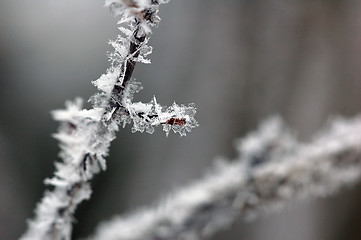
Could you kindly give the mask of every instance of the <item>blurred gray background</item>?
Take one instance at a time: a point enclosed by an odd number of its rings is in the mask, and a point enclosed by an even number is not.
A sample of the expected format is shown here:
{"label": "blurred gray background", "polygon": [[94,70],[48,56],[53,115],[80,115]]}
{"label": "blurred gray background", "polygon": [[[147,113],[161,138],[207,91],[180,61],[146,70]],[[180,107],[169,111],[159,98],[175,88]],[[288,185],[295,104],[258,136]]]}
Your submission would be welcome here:
{"label": "blurred gray background", "polygon": [[[167,139],[159,128],[154,135],[131,133],[129,127],[120,130],[111,148],[107,172],[99,174],[94,181],[94,193],[91,200],[82,204],[76,214],[74,237],[84,237],[91,233],[98,222],[155,202],[169,191],[200,177],[217,156],[234,157],[233,141],[255,128],[262,119],[273,114],[281,114],[301,139],[307,141],[316,130],[320,128],[329,117],[337,115],[352,116],[361,112],[361,0],[316,0],[312,1],[290,0],[175,0],[161,7],[160,14],[163,20],[151,40],[154,51],[151,65],[138,65],[134,75],[145,87],[136,100],[149,101],[155,94],[160,103],[168,105],[175,101],[179,103],[195,102],[198,108],[197,119],[201,126],[184,138],[171,134]],[[89,82],[98,78],[108,67],[106,52],[111,49],[106,42],[117,35],[116,21],[103,6],[103,0],[0,0],[0,239],[17,239],[26,229],[25,219],[33,217],[33,209],[42,196],[44,190],[43,179],[52,175],[58,150],[57,142],[49,136],[56,131],[57,126],[48,113],[53,109],[62,108],[65,100],[80,96],[86,99],[96,91]],[[274,213],[249,223],[239,221],[229,229],[213,237],[218,240],[303,240],[308,239],[361,240],[361,184],[329,198],[295,204],[280,213]]]}

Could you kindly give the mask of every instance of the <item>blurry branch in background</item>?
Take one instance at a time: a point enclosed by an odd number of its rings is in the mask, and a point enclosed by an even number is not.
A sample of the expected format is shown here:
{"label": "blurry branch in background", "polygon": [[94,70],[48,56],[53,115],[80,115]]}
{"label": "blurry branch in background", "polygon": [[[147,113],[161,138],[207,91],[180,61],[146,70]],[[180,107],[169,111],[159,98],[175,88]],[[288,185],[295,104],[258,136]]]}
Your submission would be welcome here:
{"label": "blurry branch in background", "polygon": [[243,219],[253,219],[264,213],[283,208],[288,204],[296,200],[323,197],[356,183],[361,174],[361,116],[350,120],[335,119],[308,144],[298,142],[283,125],[282,121],[276,117],[264,122],[258,130],[237,143],[238,155],[233,162],[219,161],[213,169],[200,180],[171,194],[157,206],[142,209],[125,217],[116,217],[112,220],[101,224],[91,240],[160,240],[181,239],[194,240],[203,239],[228,226],[238,218]]}
{"label": "blurry branch in background", "polygon": [[195,107],[191,104],[187,106],[174,104],[166,108],[158,104],[155,98],[149,103],[133,102],[133,94],[141,89],[140,83],[136,82],[131,78],[136,62],[150,63],[150,59],[146,59],[153,49],[147,45],[151,34],[151,27],[156,27],[160,19],[157,14],[159,5],[168,1],[165,0],[107,0],[105,5],[111,8],[115,15],[120,15],[119,28],[122,34],[109,43],[114,47],[114,51],[108,55],[112,66],[93,84],[101,91],[90,98],[94,108],[87,110],[82,108],[82,99],[77,99],[73,102],[66,102],[66,110],[57,110],[53,112],[53,118],[61,123],[59,132],[53,136],[60,141],[61,152],[59,156],[63,161],[55,163],[56,169],[53,177],[45,180],[46,184],[51,186],[52,190],[47,191],[35,211],[36,216],[34,220],[29,221],[28,229],[21,239],[26,240],[67,240],[71,238],[73,215],[78,205],[83,201],[90,198],[91,193],[90,180],[101,170],[106,170],[105,158],[108,154],[108,149],[120,125],[124,126],[128,123],[133,123],[132,132],[136,131],[153,133],[155,126],[162,125],[167,136],[171,130],[184,136],[198,125],[193,117],[196,111]]}

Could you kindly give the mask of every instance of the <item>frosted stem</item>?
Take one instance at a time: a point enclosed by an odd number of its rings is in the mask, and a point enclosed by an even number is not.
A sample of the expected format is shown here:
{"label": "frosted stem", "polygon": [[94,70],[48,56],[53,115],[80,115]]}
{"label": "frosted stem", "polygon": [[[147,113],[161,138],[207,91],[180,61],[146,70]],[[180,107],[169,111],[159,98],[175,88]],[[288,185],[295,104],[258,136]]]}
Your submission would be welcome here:
{"label": "frosted stem", "polygon": [[168,240],[172,239],[193,240],[203,239],[228,226],[237,219],[252,219],[262,214],[283,208],[290,203],[300,199],[323,197],[355,183],[360,178],[361,172],[361,116],[351,120],[336,119],[324,130],[315,136],[314,140],[307,144],[298,142],[283,126],[282,122],[278,119],[272,119],[262,124],[259,130],[251,134],[237,144],[238,156],[233,162],[220,161],[204,178],[171,194],[157,206],[143,209],[124,217],[117,217],[99,226],[92,240]]}
{"label": "frosted stem", "polygon": [[55,163],[56,169],[53,177],[45,180],[46,184],[52,186],[53,190],[48,190],[35,210],[35,218],[29,222],[27,231],[20,239],[25,240],[67,240],[71,239],[73,216],[78,205],[83,201],[91,197],[90,179],[101,170],[105,170],[106,166],[105,158],[108,154],[108,150],[111,142],[115,137],[115,132],[119,129],[118,125],[133,122],[132,131],[146,131],[150,133],[154,131],[153,126],[162,125],[167,135],[170,130],[185,135],[198,125],[193,117],[195,113],[195,107],[191,105],[187,106],[174,104],[167,108],[161,106],[157,103],[155,98],[149,103],[132,103],[133,95],[141,89],[140,84],[131,79],[136,62],[150,63],[146,56],[150,54],[152,49],[147,45],[151,32],[151,27],[156,26],[160,19],[157,15],[159,4],[167,2],[163,0],[106,0],[106,5],[112,9],[116,15],[121,15],[119,30],[123,33],[110,43],[115,49],[109,56],[112,65],[103,76],[93,82],[101,92],[94,95],[91,99],[93,103],[93,108],[89,110],[82,109],[82,99],[77,99],[73,102],[66,102],[66,110],[57,110],[53,112],[54,119],[61,122],[60,130],[53,136],[60,141],[61,151],[59,155],[62,161]]}

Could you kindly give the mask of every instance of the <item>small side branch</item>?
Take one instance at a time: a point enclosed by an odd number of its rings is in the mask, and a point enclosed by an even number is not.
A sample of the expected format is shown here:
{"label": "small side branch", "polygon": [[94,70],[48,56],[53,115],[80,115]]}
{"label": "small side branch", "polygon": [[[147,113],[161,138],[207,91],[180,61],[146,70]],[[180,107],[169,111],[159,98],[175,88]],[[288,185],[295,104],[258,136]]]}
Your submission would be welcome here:
{"label": "small side branch", "polygon": [[155,207],[142,209],[137,212],[124,217],[117,217],[110,221],[102,223],[91,240],[136,240],[203,239],[228,226],[237,219],[252,219],[265,213],[277,210],[296,200],[323,197],[354,184],[360,179],[361,171],[361,116],[350,120],[335,119],[327,128],[316,135],[313,141],[307,144],[298,142],[287,130],[279,119],[272,118],[261,125],[260,129],[242,140],[238,141],[237,147],[239,154],[235,161],[229,162],[221,161],[202,179],[182,189],[176,191]]}

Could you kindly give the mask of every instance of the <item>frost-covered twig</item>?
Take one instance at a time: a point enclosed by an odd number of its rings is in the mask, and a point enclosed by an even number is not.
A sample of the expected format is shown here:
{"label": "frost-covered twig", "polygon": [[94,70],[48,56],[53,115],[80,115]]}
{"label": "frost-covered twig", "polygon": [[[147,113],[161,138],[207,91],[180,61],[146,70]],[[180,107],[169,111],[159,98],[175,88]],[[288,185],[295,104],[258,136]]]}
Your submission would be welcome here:
{"label": "frost-covered twig", "polygon": [[154,208],[146,208],[123,218],[117,217],[110,221],[102,224],[90,240],[169,240],[173,239],[192,240],[204,239],[227,226],[238,218],[248,219],[256,217],[260,214],[284,207],[292,201],[307,198],[323,197],[356,182],[361,176],[361,116],[351,120],[336,119],[327,128],[315,136],[314,140],[307,144],[299,143],[283,126],[282,122],[278,119],[274,118],[264,123],[259,130],[237,143],[238,158],[231,162],[221,161],[202,179],[180,190],[175,192]]}
{"label": "frost-covered twig", "polygon": [[140,90],[141,86],[131,78],[136,62],[151,63],[146,57],[151,53],[152,48],[147,45],[151,32],[151,27],[156,26],[160,19],[157,14],[159,5],[166,2],[165,0],[107,0],[105,5],[111,8],[116,15],[120,15],[119,30],[123,33],[109,43],[116,49],[109,55],[111,66],[104,75],[93,83],[102,91],[91,98],[94,107],[89,110],[82,110],[82,99],[77,99],[73,102],[67,102],[65,110],[58,110],[53,112],[53,117],[62,123],[59,132],[53,136],[60,141],[61,151],[59,155],[62,161],[56,163],[56,170],[53,177],[45,180],[46,184],[52,186],[53,190],[47,191],[35,211],[36,215],[35,219],[30,221],[27,232],[20,238],[24,240],[67,240],[71,238],[73,215],[78,205],[84,200],[89,199],[91,192],[89,181],[101,170],[105,170],[106,166],[104,157],[108,156],[108,150],[110,143],[114,138],[119,124],[133,123],[132,131],[146,131],[150,133],[154,132],[154,126],[162,125],[167,135],[172,130],[179,133],[183,136],[198,124],[193,117],[195,113],[195,107],[191,104],[187,106],[174,104],[166,109],[158,104],[155,98],[149,103],[133,102],[133,94]]}

